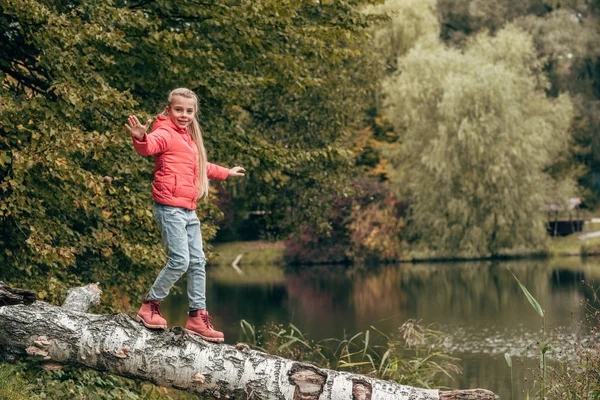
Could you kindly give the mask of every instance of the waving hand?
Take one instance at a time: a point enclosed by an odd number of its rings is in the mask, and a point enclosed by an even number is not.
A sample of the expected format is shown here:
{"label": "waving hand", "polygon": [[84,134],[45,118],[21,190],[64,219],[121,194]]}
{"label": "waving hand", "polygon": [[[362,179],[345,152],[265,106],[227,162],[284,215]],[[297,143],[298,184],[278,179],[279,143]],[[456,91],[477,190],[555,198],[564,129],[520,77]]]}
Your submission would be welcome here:
{"label": "waving hand", "polygon": [[139,121],[136,116],[130,115],[128,118],[128,124],[125,124],[125,126],[131,133],[136,139],[141,140],[146,132],[150,126],[151,120],[148,120],[144,126]]}

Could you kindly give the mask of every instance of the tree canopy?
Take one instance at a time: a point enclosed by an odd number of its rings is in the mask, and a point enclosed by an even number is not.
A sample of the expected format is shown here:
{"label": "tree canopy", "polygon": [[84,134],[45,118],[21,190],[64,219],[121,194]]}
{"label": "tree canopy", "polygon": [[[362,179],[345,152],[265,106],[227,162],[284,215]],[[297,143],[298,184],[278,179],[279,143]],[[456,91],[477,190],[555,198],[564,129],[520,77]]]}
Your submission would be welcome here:
{"label": "tree canopy", "polygon": [[539,58],[544,64],[544,69],[551,85],[547,89],[548,95],[555,96],[563,92],[568,92],[574,100],[575,110],[575,122],[572,126],[573,141],[561,164],[572,169],[578,169],[577,177],[581,187],[585,189],[583,193],[586,204],[593,207],[597,204],[600,192],[600,188],[593,177],[600,167],[600,144],[597,133],[600,128],[600,122],[598,115],[600,96],[600,3],[596,0],[568,0],[564,1],[546,0],[533,0],[517,1],[509,0],[493,1],[471,0],[440,0],[438,4],[441,27],[441,37],[448,44],[459,45],[470,36],[483,31],[489,31],[492,35],[507,23],[512,22],[531,34]]}
{"label": "tree canopy", "polygon": [[547,98],[545,90],[548,86],[531,37],[516,26],[508,26],[492,37],[484,33],[471,38],[462,49],[449,48],[440,43],[417,44],[405,57],[400,58],[398,70],[385,85],[391,117],[400,133],[402,151],[397,156],[403,167],[398,179],[410,201],[412,226],[429,248],[444,254],[467,256],[488,256],[525,248],[540,248],[546,237],[544,207],[549,199],[563,196],[556,190],[558,186],[546,170],[568,144],[572,107],[569,97]]}
{"label": "tree canopy", "polygon": [[[115,289],[138,296],[156,273],[148,265],[159,267],[163,256],[152,217],[150,200],[151,162],[136,155],[123,125],[129,113],[150,118],[164,108],[168,92],[175,87],[190,87],[201,97],[201,123],[210,160],[224,165],[241,164],[248,169],[248,179],[234,184],[238,192],[247,195],[248,207],[272,209],[272,219],[281,222],[283,231],[304,221],[318,221],[324,201],[313,201],[348,186],[343,174],[352,163],[351,153],[344,147],[345,129],[364,109],[363,98],[369,93],[368,64],[364,50],[373,18],[358,11],[358,7],[371,1],[334,2],[293,0],[252,2],[247,0],[219,2],[122,1],[90,2],[50,0],[7,0],[0,2],[2,42],[0,52],[0,261],[11,268],[2,268],[0,278],[11,281],[30,280],[27,286],[38,289],[41,297],[53,299],[65,286],[98,280]],[[211,202],[201,206],[205,239],[215,235],[214,221],[220,213]]]}

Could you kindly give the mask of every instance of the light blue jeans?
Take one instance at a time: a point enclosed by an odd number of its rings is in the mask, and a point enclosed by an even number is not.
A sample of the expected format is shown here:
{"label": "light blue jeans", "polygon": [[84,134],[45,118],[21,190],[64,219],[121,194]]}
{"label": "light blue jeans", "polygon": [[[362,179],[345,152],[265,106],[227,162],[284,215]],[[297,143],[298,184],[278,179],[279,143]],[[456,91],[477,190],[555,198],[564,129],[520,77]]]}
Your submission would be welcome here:
{"label": "light blue jeans", "polygon": [[206,261],[202,245],[202,238],[200,228],[200,222],[194,210],[165,205],[154,202],[154,215],[159,227],[164,245],[167,251],[168,261],[165,267],[161,270],[147,296],[147,300],[165,300],[171,288],[186,271],[187,273],[187,291],[190,310],[206,308],[205,288],[206,284],[206,274],[205,269]]}

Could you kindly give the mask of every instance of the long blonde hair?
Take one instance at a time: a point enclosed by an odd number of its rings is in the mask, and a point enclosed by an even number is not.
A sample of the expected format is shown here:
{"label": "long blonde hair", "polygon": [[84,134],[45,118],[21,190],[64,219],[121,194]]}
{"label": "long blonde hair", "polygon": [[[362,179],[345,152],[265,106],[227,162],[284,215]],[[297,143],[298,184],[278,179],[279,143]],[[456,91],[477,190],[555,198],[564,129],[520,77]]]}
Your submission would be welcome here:
{"label": "long blonde hair", "polygon": [[[198,161],[199,165],[198,174],[198,180],[199,196],[200,198],[208,196],[209,188],[209,183],[207,175],[207,157],[205,148],[203,142],[202,131],[197,120],[198,106],[198,99],[196,95],[192,90],[185,88],[176,88],[169,93],[168,98],[168,105],[170,108],[174,96],[179,96],[195,100],[194,101],[195,114],[191,124],[187,127],[190,134],[197,147],[198,153]],[[166,108],[162,114],[166,116],[168,115]]]}

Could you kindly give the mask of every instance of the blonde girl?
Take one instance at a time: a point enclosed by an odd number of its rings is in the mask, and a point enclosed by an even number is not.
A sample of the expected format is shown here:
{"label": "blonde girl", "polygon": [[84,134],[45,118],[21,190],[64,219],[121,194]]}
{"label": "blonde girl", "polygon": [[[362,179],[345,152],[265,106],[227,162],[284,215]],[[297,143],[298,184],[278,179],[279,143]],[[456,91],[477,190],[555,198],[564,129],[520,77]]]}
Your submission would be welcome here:
{"label": "blonde girl", "polygon": [[244,176],[242,167],[225,168],[208,162],[203,142],[202,133],[197,120],[198,100],[193,91],[183,88],[177,88],[169,93],[167,106],[162,114],[157,116],[150,134],[145,133],[150,125],[150,120],[143,126],[135,116],[129,116],[128,123],[124,125],[131,133],[135,150],[142,156],[154,156],[154,179],[152,185],[152,196],[154,200],[154,212],[168,255],[168,261],[157,277],[150,290],[143,300],[136,319],[151,329],[166,329],[167,323],[160,311],[160,305],[178,279],[187,271],[189,308],[186,330],[211,342],[224,342],[224,334],[214,329],[206,305],[205,287],[206,279],[205,265],[206,261],[202,246],[200,223],[196,213],[197,200],[208,195],[209,179],[224,180],[230,176]]}

